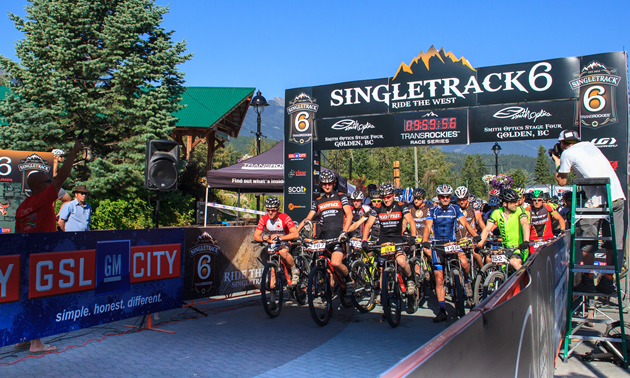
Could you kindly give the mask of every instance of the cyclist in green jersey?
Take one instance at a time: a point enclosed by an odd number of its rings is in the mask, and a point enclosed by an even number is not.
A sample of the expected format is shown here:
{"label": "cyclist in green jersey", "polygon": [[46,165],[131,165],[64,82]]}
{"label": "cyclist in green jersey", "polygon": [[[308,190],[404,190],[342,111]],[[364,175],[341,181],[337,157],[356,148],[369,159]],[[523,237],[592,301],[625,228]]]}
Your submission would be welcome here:
{"label": "cyclist in green jersey", "polygon": [[517,205],[519,198],[518,194],[514,190],[508,189],[501,190],[500,198],[503,203],[503,206],[493,211],[488,219],[486,226],[481,234],[481,240],[477,246],[481,248],[487,239],[489,234],[494,228],[498,227],[502,238],[502,243],[505,248],[516,248],[520,251],[515,252],[510,259],[509,264],[516,270],[520,269],[529,256],[529,249],[530,227],[527,214],[522,207]]}

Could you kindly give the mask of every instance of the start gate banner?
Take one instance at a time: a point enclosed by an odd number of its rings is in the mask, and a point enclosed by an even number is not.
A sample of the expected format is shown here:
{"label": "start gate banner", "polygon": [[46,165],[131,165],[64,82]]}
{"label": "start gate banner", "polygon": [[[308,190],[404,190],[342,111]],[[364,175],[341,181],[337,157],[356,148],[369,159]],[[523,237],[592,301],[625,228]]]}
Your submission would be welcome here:
{"label": "start gate banner", "polygon": [[3,247],[0,251],[0,346],[4,346],[119,320],[181,307],[183,303],[183,256],[184,230],[180,228],[168,229],[39,233],[0,235],[0,243]]}

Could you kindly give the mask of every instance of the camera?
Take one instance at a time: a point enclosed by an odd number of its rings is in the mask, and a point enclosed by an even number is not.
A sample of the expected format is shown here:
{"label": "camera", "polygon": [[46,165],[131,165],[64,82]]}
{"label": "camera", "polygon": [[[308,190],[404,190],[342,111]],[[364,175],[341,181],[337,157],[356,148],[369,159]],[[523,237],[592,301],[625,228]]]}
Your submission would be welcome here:
{"label": "camera", "polygon": [[548,150],[548,154],[551,158],[552,155],[554,155],[559,158],[560,157],[562,152],[560,148],[560,144],[558,141],[552,148]]}

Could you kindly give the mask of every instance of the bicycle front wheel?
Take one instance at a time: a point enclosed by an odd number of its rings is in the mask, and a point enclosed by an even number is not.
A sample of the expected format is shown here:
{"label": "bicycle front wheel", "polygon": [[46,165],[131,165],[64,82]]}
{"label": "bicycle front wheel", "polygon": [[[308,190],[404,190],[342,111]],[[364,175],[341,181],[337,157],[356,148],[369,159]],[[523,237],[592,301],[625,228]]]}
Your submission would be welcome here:
{"label": "bicycle front wheel", "polygon": [[383,272],[382,295],[382,304],[384,313],[387,320],[391,327],[397,327],[400,323],[402,302],[400,293],[400,289],[397,277],[397,272],[392,268],[388,268]]}
{"label": "bicycle front wheel", "polygon": [[308,291],[307,289],[309,309],[313,319],[318,325],[322,326],[326,325],[332,316],[333,311],[332,302],[332,293],[326,271],[318,266],[311,270],[308,279]]}
{"label": "bicycle front wheel", "polygon": [[483,285],[487,287],[488,295],[489,295],[496,291],[506,280],[505,273],[501,271],[495,271],[490,273],[486,279]]}
{"label": "bicycle front wheel", "polygon": [[307,259],[303,256],[300,255],[295,257],[295,266],[299,274],[299,278],[298,282],[294,283],[294,296],[298,304],[303,305],[307,304],[307,292],[309,271],[310,269]]}
{"label": "bicycle front wheel", "polygon": [[375,306],[375,302],[374,282],[365,264],[362,260],[358,260],[352,263],[350,273],[355,283],[355,288],[351,298],[355,308],[361,312],[366,313],[372,310]]}
{"label": "bicycle front wheel", "polygon": [[465,308],[464,303],[465,299],[463,287],[462,278],[458,270],[453,270],[452,275],[454,283],[454,292],[455,294],[454,299],[456,310],[457,316],[462,317],[465,315]]}
{"label": "bicycle front wheel", "polygon": [[265,311],[269,317],[273,318],[279,315],[283,304],[283,288],[280,274],[280,270],[276,264],[272,262],[265,264],[262,276],[260,289],[261,293],[261,300]]}

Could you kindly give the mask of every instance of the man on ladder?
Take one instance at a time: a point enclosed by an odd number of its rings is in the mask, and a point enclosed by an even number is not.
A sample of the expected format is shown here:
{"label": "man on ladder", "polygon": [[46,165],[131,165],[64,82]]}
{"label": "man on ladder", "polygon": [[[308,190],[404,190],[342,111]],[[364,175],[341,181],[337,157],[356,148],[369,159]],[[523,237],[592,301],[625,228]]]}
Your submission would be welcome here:
{"label": "man on ladder", "polygon": [[[623,309],[620,285],[620,265],[617,253],[624,253],[624,236],[625,226],[623,217],[625,196],[618,178],[609,161],[592,142],[580,142],[579,133],[565,129],[559,136],[559,143],[549,152],[556,165],[556,179],[559,185],[566,185],[568,173],[572,170],[580,177],[573,180],[571,239],[571,251],[569,265],[568,303],[564,347],[564,362],[584,339],[606,343],[619,342],[621,349],[613,347],[616,358],[623,362],[623,368],[628,367]],[[595,320],[591,316],[581,317],[574,314],[574,294],[584,298],[617,296],[617,307],[619,314],[620,337],[598,336],[577,333],[583,325]],[[594,253],[597,249],[600,240],[604,242],[602,247],[606,250],[606,266],[594,265]],[[575,265],[576,241],[583,241],[581,248],[583,265]],[[583,274],[580,284],[573,288],[573,275],[576,271]],[[586,195],[585,203],[577,200],[578,185],[582,187]],[[596,288],[593,280],[593,273],[603,273]],[[578,221],[583,233],[577,236],[576,226]],[[569,346],[573,340],[580,341],[569,351]],[[613,277],[617,281],[617,294],[613,285]],[[614,320],[603,320],[606,324]],[[600,227],[602,236],[599,236]],[[591,311],[593,306],[589,304]]]}
{"label": "man on ladder", "polygon": [[[575,131],[565,130],[560,133],[559,142],[561,157],[552,154],[556,169],[556,179],[559,185],[566,185],[568,173],[573,169],[579,178],[589,178],[596,177],[601,178],[608,177],[610,181],[611,194],[614,219],[616,242],[616,248],[619,253],[623,253],[624,249],[624,202],[625,198],[621,184],[609,161],[597,147],[592,142],[580,142],[579,134]],[[582,292],[597,292],[607,294],[614,294],[614,288],[611,274],[604,275],[600,280],[599,284],[595,287],[592,276],[584,274],[580,283],[574,290]],[[604,236],[609,236],[609,227],[602,227],[602,219],[581,219],[580,224],[583,238],[597,238],[600,227]],[[601,207],[606,199],[606,187],[585,186],[584,190],[588,199],[585,204],[578,204],[578,207]],[[582,260],[585,265],[594,265],[594,254],[597,249],[597,240],[582,243]],[[612,243],[608,241],[602,246],[606,251],[606,266],[614,266]]]}

